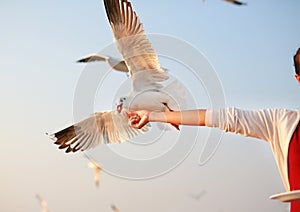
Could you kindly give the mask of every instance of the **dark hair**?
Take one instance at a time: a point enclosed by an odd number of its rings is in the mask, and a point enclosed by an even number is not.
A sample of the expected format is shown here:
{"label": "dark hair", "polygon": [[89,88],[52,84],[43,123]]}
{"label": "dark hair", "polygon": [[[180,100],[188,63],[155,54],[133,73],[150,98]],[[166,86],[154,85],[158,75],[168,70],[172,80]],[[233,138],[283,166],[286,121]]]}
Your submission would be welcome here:
{"label": "dark hair", "polygon": [[300,47],[297,51],[297,52],[294,56],[294,62],[295,70],[296,74],[300,75]]}

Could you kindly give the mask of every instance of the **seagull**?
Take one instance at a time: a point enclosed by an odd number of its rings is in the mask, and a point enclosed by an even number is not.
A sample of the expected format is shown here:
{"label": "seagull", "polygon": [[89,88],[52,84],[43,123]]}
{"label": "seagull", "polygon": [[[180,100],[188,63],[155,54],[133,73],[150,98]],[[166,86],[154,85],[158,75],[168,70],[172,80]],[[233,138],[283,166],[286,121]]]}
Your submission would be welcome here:
{"label": "seagull", "polygon": [[[135,137],[147,131],[149,127],[148,124],[141,129],[131,128],[128,124],[128,120],[126,116],[126,111],[137,110],[162,111],[168,111],[179,110],[180,107],[177,98],[184,98],[184,92],[181,85],[177,80],[167,85],[163,85],[169,78],[168,73],[159,63],[157,54],[145,34],[143,25],[133,9],[131,3],[127,0],[104,0],[106,12],[116,43],[117,47],[123,58],[128,68],[128,73],[132,86],[131,91],[127,96],[118,98],[116,111],[97,112],[90,117],[49,136],[54,140],[56,145],[59,145],[59,149],[65,149],[66,153],[72,152],[83,151],[93,148],[102,143],[110,144],[123,142]],[[178,125],[172,125],[173,128],[179,129]]]}
{"label": "seagull", "polygon": [[225,1],[239,6],[246,5],[248,4],[246,3],[235,0],[222,0]]}
{"label": "seagull", "polygon": [[47,202],[43,199],[41,197],[38,193],[36,196],[36,197],[38,200],[40,204],[41,210],[43,212],[49,212],[47,204]]}
{"label": "seagull", "polygon": [[124,60],[120,60],[112,57],[100,54],[94,53],[92,54],[90,54],[78,60],[77,61],[77,62],[82,63],[95,62],[100,61],[104,61],[112,68],[116,70],[121,72],[128,73],[129,71],[129,70]]}
{"label": "seagull", "polygon": [[[246,3],[235,0],[222,0],[225,1],[239,6],[246,5],[248,4]],[[205,0],[202,0],[202,2],[205,2]]]}
{"label": "seagull", "polygon": [[114,212],[119,212],[119,209],[113,204],[112,203],[111,208],[113,211]]}
{"label": "seagull", "polygon": [[88,154],[84,154],[87,159],[89,160],[88,167],[94,169],[94,178],[95,184],[98,188],[99,186],[100,173],[102,169],[101,168],[99,164],[98,166],[98,163],[87,155]]}
{"label": "seagull", "polygon": [[203,191],[197,194],[190,194],[189,196],[195,200],[199,201],[207,192],[204,190]]}
{"label": "seagull", "polygon": [[97,187],[99,187],[99,183],[100,173],[101,169],[100,166],[95,163],[95,161],[91,161],[88,163],[88,167],[92,168],[92,170],[93,168],[95,172],[94,175],[94,180]]}

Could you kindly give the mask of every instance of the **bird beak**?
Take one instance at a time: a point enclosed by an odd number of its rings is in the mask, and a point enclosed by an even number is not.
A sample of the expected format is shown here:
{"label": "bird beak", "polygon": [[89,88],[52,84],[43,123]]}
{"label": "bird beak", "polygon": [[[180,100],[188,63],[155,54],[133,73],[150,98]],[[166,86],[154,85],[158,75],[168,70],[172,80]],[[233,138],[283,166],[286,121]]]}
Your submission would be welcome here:
{"label": "bird beak", "polygon": [[120,105],[117,105],[117,109],[118,113],[121,113],[122,109],[122,104],[118,104]]}

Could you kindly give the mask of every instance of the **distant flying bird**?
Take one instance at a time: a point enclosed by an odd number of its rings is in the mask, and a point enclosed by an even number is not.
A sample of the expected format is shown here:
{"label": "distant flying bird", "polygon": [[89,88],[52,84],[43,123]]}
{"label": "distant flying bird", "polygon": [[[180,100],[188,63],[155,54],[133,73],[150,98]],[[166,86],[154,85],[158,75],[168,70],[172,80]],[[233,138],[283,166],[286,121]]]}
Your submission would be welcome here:
{"label": "distant flying bird", "polygon": [[100,61],[104,61],[112,68],[118,71],[128,73],[129,71],[127,66],[124,60],[120,60],[109,56],[93,53],[95,54],[90,54],[84,57],[77,61],[77,62],[82,63],[95,62]]}
{"label": "distant flying bird", "polygon": [[[150,42],[146,37],[143,26],[128,0],[104,0],[105,7],[109,22],[111,26],[118,49],[124,59],[129,71],[129,75],[132,83],[132,89],[128,96],[119,98],[116,111],[99,112],[84,120],[67,128],[55,133],[50,136],[61,149],[66,149],[66,152],[75,152],[79,150],[83,151],[94,147],[102,143],[119,143],[130,139],[147,131],[148,125],[141,129],[136,129],[129,127],[125,111],[132,110],[166,111],[177,110],[180,108],[176,97],[184,98],[181,92],[179,83],[175,81],[166,86],[161,84],[169,79],[167,71],[160,66],[157,55]],[[177,130],[179,126],[173,125]],[[171,96],[169,92],[173,92]]]}
{"label": "distant flying bird", "polygon": [[190,194],[189,196],[195,200],[199,201],[207,192],[205,190],[197,194]]}
{"label": "distant flying bird", "polygon": [[47,204],[47,202],[43,199],[41,197],[38,193],[36,196],[36,197],[38,200],[41,208],[41,212],[49,212]]}
{"label": "distant flying bird", "polygon": [[222,0],[236,5],[242,6],[243,5],[247,5],[247,3],[242,2],[235,0]]}
{"label": "distant flying bird", "polygon": [[114,212],[120,212],[118,208],[113,204],[112,203],[111,208],[113,211]]}
{"label": "distant flying bird", "polygon": [[88,164],[89,167],[93,169],[94,169],[94,180],[97,187],[99,187],[99,181],[100,177],[101,167],[96,164],[95,161],[90,161]]}
{"label": "distant flying bird", "polygon": [[89,160],[88,167],[94,169],[94,181],[96,186],[99,187],[100,174],[101,170],[102,170],[100,166],[96,161],[91,158],[86,154],[85,153],[85,157]]}
{"label": "distant flying bird", "polygon": [[[225,1],[239,6],[246,5],[248,4],[246,3],[235,0],[222,0]],[[205,2],[205,0],[202,0],[202,2]]]}

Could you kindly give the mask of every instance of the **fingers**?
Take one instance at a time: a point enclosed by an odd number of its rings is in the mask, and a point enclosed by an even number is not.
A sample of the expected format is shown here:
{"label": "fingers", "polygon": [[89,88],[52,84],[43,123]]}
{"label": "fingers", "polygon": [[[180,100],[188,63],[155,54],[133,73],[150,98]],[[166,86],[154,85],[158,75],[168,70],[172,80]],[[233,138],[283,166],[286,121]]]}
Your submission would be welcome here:
{"label": "fingers", "polygon": [[147,116],[143,116],[140,120],[137,125],[138,128],[142,128],[144,126],[148,123],[148,117]]}
{"label": "fingers", "polygon": [[144,120],[139,117],[133,117],[129,119],[129,124],[131,127],[139,129],[143,127],[145,125],[141,122]]}
{"label": "fingers", "polygon": [[129,120],[130,118],[131,117],[135,115],[137,115],[137,113],[133,111],[126,111],[126,115]]}
{"label": "fingers", "polygon": [[135,128],[140,129],[145,126],[148,122],[148,117],[146,116],[142,116],[141,118],[139,117],[132,120],[131,125],[131,126]]}
{"label": "fingers", "polygon": [[139,122],[141,119],[139,115],[135,112],[128,111],[127,110],[126,115],[128,119],[128,123],[131,127],[138,128],[137,126]]}
{"label": "fingers", "polygon": [[147,113],[147,111],[128,111],[127,110],[126,115],[128,119],[128,123],[131,127],[139,129],[146,125],[149,121]]}

